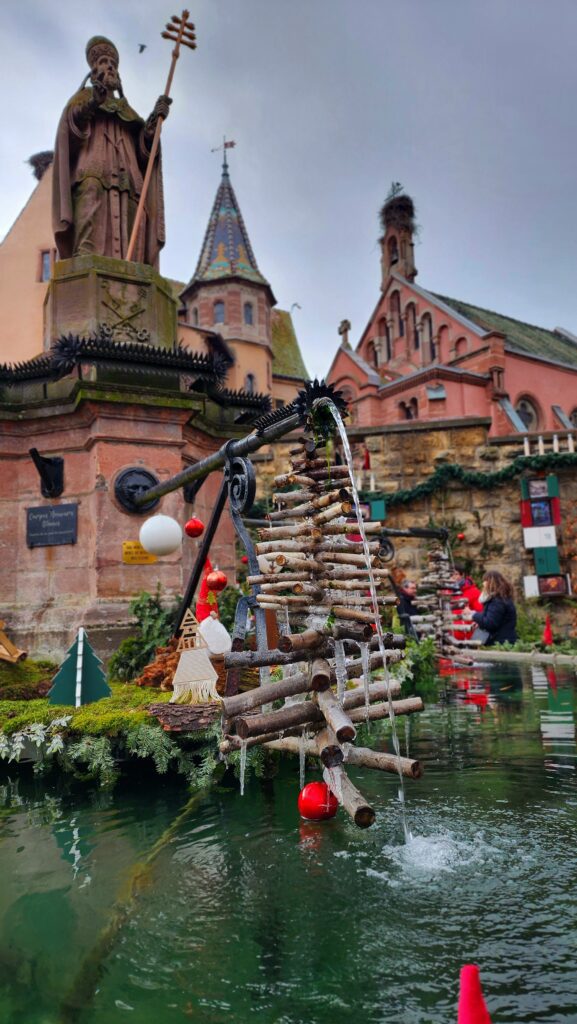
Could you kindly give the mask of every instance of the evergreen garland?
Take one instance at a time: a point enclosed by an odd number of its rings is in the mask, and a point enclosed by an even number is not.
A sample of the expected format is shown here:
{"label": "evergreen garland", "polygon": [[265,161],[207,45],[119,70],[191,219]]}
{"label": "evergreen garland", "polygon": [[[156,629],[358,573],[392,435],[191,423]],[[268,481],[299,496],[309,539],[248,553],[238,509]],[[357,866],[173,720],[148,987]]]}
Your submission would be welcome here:
{"label": "evergreen garland", "polygon": [[473,470],[468,470],[456,463],[449,463],[439,466],[428,479],[412,488],[399,490],[393,493],[375,492],[364,492],[361,496],[364,501],[383,499],[388,507],[396,505],[406,505],[416,500],[427,497],[445,488],[450,481],[455,481],[470,488],[487,489],[502,485],[520,475],[528,469],[539,470],[577,466],[577,453],[567,452],[559,453],[551,452],[546,454],[533,456],[518,456],[508,466],[496,471],[485,473]]}

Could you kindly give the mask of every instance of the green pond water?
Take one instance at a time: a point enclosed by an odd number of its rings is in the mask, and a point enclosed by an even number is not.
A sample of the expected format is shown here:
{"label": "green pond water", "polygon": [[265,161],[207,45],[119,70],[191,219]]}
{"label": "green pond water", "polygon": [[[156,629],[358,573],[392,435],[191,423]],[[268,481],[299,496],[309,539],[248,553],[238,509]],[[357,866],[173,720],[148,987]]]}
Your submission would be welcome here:
{"label": "green pond water", "polygon": [[[407,816],[412,839],[404,844],[395,777],[367,771],[350,772],[378,812],[373,828],[360,832],[342,812],[327,824],[304,823],[297,814],[298,760],[285,758],[273,779],[248,778],[243,798],[233,777],[211,790],[177,826],[156,857],[151,877],[112,938],[101,939],[136,862],[143,861],[188,801],[186,789],[175,778],[128,780],[112,793],[71,787],[63,781],[35,781],[29,769],[12,767],[1,788],[0,1024],[80,1024],[256,1021],[265,1024],[310,1024],[334,1022],[445,1024],[456,1022],[459,969],[463,963],[478,962],[493,1024],[577,1022],[577,899],[576,880],[577,808],[574,677],[558,670],[493,666],[444,678],[442,699],[420,716],[399,721],[402,752],[422,760],[426,773],[420,781],[406,781]],[[100,941],[96,958],[102,970],[71,996],[80,969]],[[391,750],[387,727],[372,728],[374,744]],[[306,780],[320,777],[310,766]]]}

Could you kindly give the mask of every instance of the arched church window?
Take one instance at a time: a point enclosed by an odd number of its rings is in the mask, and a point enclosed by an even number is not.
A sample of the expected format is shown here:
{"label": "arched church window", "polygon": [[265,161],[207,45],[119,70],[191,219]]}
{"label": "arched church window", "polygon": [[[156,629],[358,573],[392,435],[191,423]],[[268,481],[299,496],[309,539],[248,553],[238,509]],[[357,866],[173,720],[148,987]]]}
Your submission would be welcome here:
{"label": "arched church window", "polygon": [[382,317],[379,321],[378,331],[380,339],[383,339],[385,346],[385,350],[386,360],[389,361],[392,357],[392,353],[390,333],[386,318]]}
{"label": "arched church window", "polygon": [[198,309],[197,307],[193,307],[192,312],[192,323],[194,326],[198,326],[199,322],[199,318]]}
{"label": "arched church window", "polygon": [[253,305],[249,302],[244,303],[244,324],[252,326],[254,322],[254,318]]}
{"label": "arched church window", "polygon": [[569,417],[573,425],[577,428],[577,408],[576,406],[571,412]]}
{"label": "arched church window", "polygon": [[250,373],[245,376],[245,391],[249,394],[254,394],[256,390],[256,378],[254,374]]}
{"label": "arched church window", "polygon": [[539,413],[537,405],[533,400],[526,396],[522,396],[516,403],[515,410],[528,431],[533,431],[539,429]]}
{"label": "arched church window", "polygon": [[395,328],[399,336],[404,336],[404,323],[401,316],[400,295],[398,291],[392,293],[390,300],[390,310],[394,320]]}
{"label": "arched church window", "polygon": [[378,359],[377,350],[374,342],[370,341],[368,344],[367,349],[368,363],[376,369],[378,369]]}
{"label": "arched church window", "polygon": [[224,301],[218,300],[214,303],[213,310],[213,322],[216,324],[225,322],[225,306]]}
{"label": "arched church window", "polygon": [[425,313],[422,318],[424,345],[425,343],[425,353],[428,352],[430,360],[433,361],[436,357],[436,349],[433,337],[433,327],[432,318],[429,313]]}
{"label": "arched church window", "polygon": [[391,266],[392,266],[398,262],[399,258],[398,244],[396,236],[391,236],[388,241],[389,262]]}
{"label": "arched church window", "polygon": [[461,337],[456,340],[455,345],[455,355],[458,356],[464,355],[467,351],[467,340],[465,337]]}
{"label": "arched church window", "polygon": [[417,327],[416,310],[415,304],[411,302],[407,305],[406,309],[407,327],[408,337],[414,351],[418,351],[420,346],[420,339]]}

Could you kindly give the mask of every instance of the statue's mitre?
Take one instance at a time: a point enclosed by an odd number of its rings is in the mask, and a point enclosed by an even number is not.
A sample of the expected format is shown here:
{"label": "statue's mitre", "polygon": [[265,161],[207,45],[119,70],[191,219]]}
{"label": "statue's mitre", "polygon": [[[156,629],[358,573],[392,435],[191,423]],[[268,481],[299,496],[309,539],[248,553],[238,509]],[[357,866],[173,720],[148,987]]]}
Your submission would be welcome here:
{"label": "statue's mitre", "polygon": [[105,54],[113,57],[118,64],[119,58],[118,50],[110,40],[105,37],[99,36],[95,36],[88,41],[85,52],[89,66],[92,67],[95,61],[101,56]]}

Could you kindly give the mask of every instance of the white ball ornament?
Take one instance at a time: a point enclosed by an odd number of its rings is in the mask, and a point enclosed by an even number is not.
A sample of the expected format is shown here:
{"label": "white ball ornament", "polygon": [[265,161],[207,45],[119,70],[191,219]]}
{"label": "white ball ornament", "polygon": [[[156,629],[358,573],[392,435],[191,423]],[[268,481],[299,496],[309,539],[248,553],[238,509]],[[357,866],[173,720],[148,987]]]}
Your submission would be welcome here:
{"label": "white ball ornament", "polygon": [[170,554],[178,548],[182,541],[182,530],[180,525],[176,520],[169,516],[158,514],[146,520],[141,527],[139,536],[141,545],[147,552],[158,556]]}

